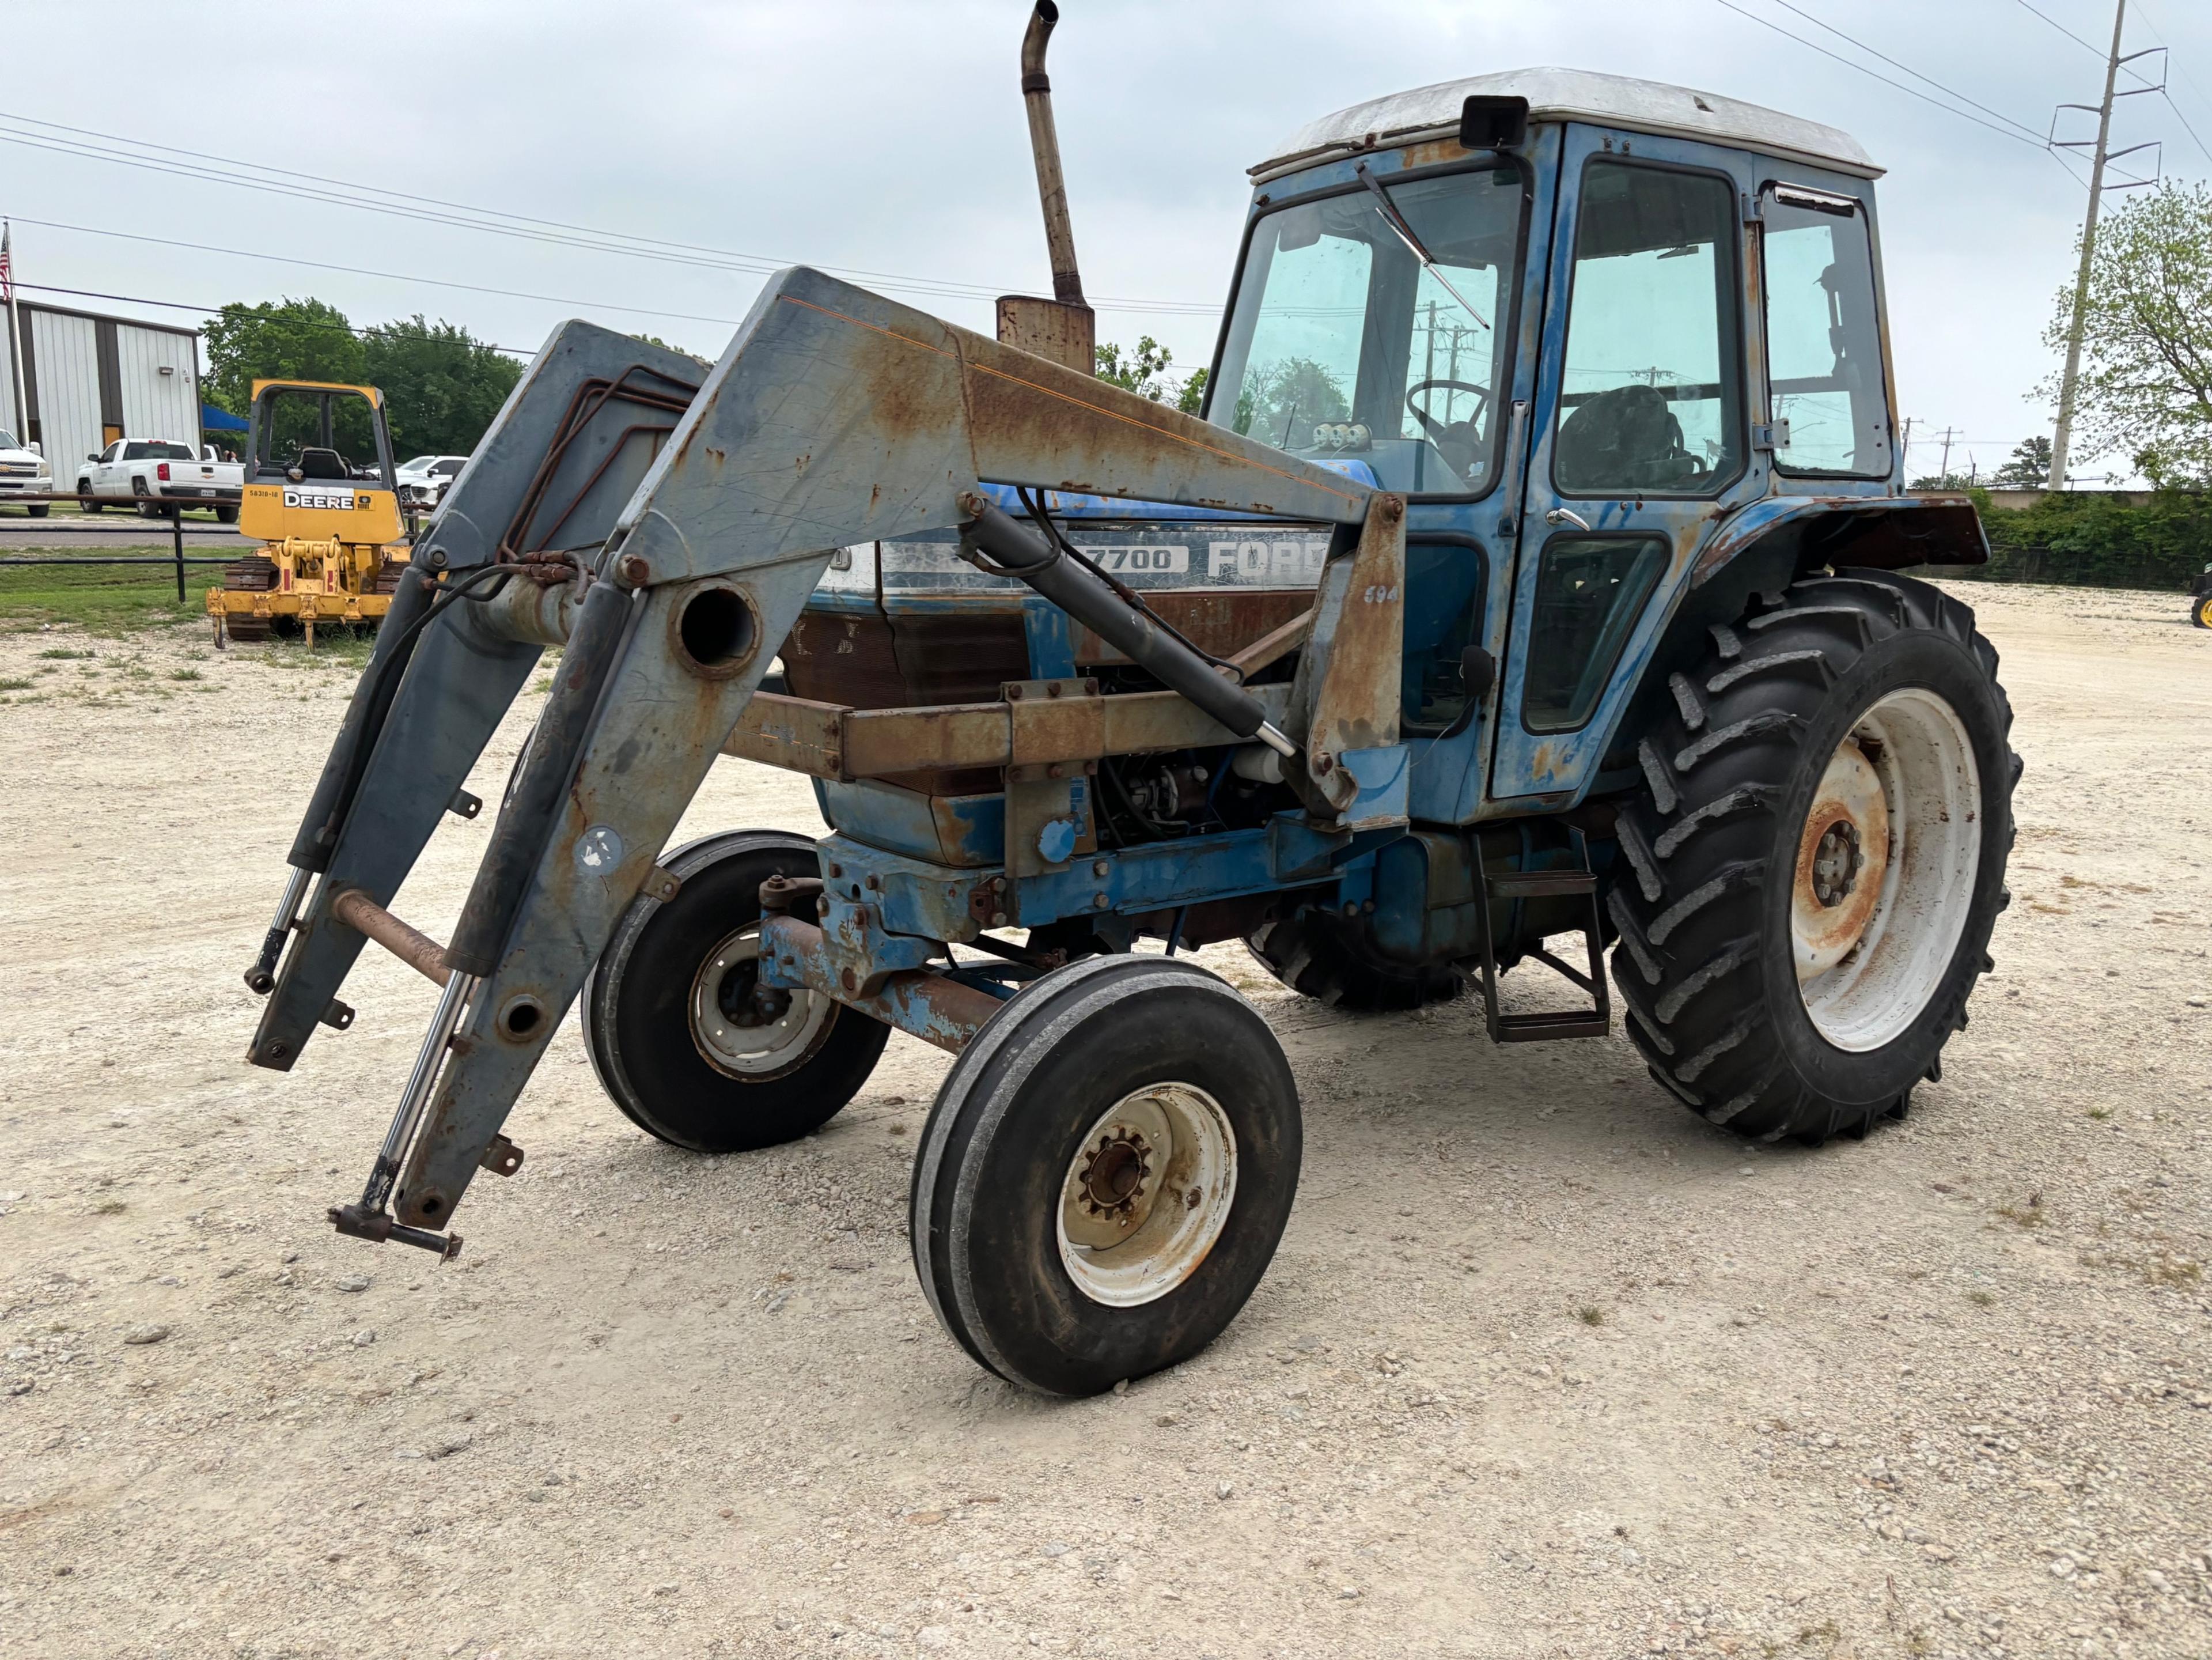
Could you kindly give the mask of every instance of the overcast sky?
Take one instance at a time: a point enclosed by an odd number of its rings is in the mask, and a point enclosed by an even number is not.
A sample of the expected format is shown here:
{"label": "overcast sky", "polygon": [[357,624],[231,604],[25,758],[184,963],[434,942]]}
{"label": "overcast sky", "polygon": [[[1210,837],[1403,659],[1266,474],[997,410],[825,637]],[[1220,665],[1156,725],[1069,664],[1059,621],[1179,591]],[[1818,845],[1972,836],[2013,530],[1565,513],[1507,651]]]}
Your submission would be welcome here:
{"label": "overcast sky", "polygon": [[[780,0],[775,3],[410,3],[346,9],[248,0],[208,9],[10,0],[0,111],[20,117],[633,236],[1002,291],[1050,292],[1015,65],[1026,4]],[[1711,0],[1065,0],[1051,65],[1078,245],[1090,294],[1184,310],[1100,308],[1101,338],[1156,335],[1187,368],[1207,361],[1250,189],[1243,170],[1308,119],[1365,98],[1460,76],[1549,64],[1640,76],[1763,103],[1849,129],[1889,172],[1878,188],[1902,412],[1914,417],[1913,471],[1936,469],[1923,436],[1951,426],[1985,472],[2049,415],[2029,394],[2051,365],[2039,337],[2071,265],[2084,189],[2049,155],[1884,85]],[[516,239],[0,142],[0,211],[13,216],[22,281],[203,305],[314,294],[362,324],[423,312],[508,346],[535,346],[562,317],[581,314],[717,356],[760,283],[757,276]],[[2100,58],[2011,0],[1734,0],[1735,5],[1898,81],[1930,89],[1820,28],[1822,22],[2039,134],[2058,103],[2097,100]],[[2130,0],[2129,47],[2172,45],[2171,96],[2124,100],[2115,144],[2162,137],[2166,174],[2200,179],[2212,167],[2182,120],[2212,143],[2212,7],[2201,0]],[[2038,9],[2088,41],[2110,38],[2112,0],[2033,0]],[[888,289],[901,298],[988,331],[988,301]],[[175,321],[183,313],[27,292],[27,297]],[[214,246],[257,258],[123,240],[92,229]],[[364,268],[389,277],[312,269],[297,260]]]}

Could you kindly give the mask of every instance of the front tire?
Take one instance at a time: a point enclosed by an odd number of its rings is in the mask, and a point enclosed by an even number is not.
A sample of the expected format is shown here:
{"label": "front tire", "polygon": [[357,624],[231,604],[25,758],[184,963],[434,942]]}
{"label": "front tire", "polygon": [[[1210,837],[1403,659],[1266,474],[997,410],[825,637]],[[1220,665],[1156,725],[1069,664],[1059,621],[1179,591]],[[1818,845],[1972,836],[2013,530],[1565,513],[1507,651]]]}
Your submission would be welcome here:
{"label": "front tire", "polygon": [[1619,820],[1625,869],[1607,899],[1620,936],[1612,966],[1629,1012],[1629,1031],[1661,1083],[1711,1122],[1770,1141],[1791,1134],[1813,1143],[1903,1112],[1915,1082],[1938,1075],[1941,1049],[1965,1016],[1996,916],[2009,900],[2002,882],[2014,832],[2009,801],[2021,764],[2008,745],[2011,717],[1991,646],[1975,631],[1971,610],[1924,582],[1883,572],[1849,572],[1801,581],[1723,629],[1695,672],[1671,677],[1676,709],[1638,745],[1645,786]]}
{"label": "front tire", "polygon": [[1275,1251],[1294,1199],[1303,1149],[1297,1087],[1278,1041],[1255,1009],[1219,979],[1187,961],[1148,956],[1094,957],[1033,981],[987,1024],[947,1073],[919,1146],[910,1199],[910,1233],[918,1276],[939,1318],[978,1364],[1029,1389],[1073,1396],[1090,1395],[1194,1356],[1230,1323],[1256,1287]]}
{"label": "front tire", "polygon": [[814,842],[803,836],[771,830],[740,830],[690,842],[664,861],[682,885],[665,903],[641,896],[629,908],[586,983],[583,1000],[586,1049],[603,1087],[628,1118],[657,1139],[690,1150],[718,1154],[777,1146],[812,1132],[834,1116],[862,1088],[888,1043],[889,1027],[817,993],[762,988],[756,979],[761,884],[772,876],[814,876],[818,867]]}
{"label": "front tire", "polygon": [[2202,629],[2212,629],[2212,588],[2209,588],[2192,601],[2191,619],[2194,626]]}
{"label": "front tire", "polygon": [[80,480],[77,486],[78,505],[82,513],[89,514],[102,513],[105,505],[92,492],[88,481]]}
{"label": "front tire", "polygon": [[27,515],[31,519],[40,520],[48,518],[52,504],[46,503],[35,503],[26,506]]}

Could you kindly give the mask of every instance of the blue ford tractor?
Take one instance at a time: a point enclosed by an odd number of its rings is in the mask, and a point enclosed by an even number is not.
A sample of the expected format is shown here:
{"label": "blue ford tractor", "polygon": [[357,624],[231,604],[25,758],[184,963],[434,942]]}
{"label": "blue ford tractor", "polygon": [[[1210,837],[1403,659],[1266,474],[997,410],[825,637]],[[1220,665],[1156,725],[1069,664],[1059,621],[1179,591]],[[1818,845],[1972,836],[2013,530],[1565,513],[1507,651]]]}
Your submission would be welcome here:
{"label": "blue ford tractor", "polygon": [[[519,1166],[507,1116],[572,1004],[606,1092],[644,1132],[704,1154],[763,1147],[819,1128],[861,1089],[894,1026],[954,1054],[917,1151],[909,1230],[923,1293],[976,1362],[1030,1389],[1079,1395],[1191,1357],[1231,1322],[1266,1271],[1293,1202],[1302,1152],[1296,1082],[1267,1021],[1187,949],[1239,940],[1288,988],[1352,1011],[1479,996],[1495,1042],[1605,1038],[1620,1012],[1658,1087],[1732,1135],[1816,1142],[1900,1116],[1966,1016],[2004,891],[2017,772],[1996,655],[1966,606],[1904,569],[1987,559],[1971,503],[1903,492],[1870,158],[1844,132],[1706,93],[1561,69],[1492,74],[1362,103],[1304,126],[1261,161],[1200,417],[1097,380],[1043,66],[1054,8],[1037,4],[1022,54],[1056,295],[1003,300],[991,339],[803,267],[776,276],[714,368],[580,321],[555,331],[422,536],[289,853],[290,879],[249,982],[269,996],[249,1059],[291,1069],[372,939],[442,988],[361,1199],[331,1212],[343,1233],[453,1253],[453,1215],[477,1172]],[[544,650],[563,648],[465,907],[442,947],[386,909],[443,813],[477,812],[465,781]],[[808,775],[830,836],[738,828],[670,848],[677,820],[722,754]],[[1515,966],[1559,988],[1543,1009],[1498,988]]]}

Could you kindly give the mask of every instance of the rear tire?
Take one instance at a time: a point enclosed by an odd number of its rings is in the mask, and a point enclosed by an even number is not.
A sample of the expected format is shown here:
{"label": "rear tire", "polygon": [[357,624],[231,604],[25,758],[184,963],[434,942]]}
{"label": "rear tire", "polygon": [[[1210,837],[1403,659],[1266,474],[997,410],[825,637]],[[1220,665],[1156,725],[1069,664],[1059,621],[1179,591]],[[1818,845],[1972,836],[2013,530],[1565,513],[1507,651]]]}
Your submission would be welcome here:
{"label": "rear tire", "polygon": [[223,504],[216,506],[215,511],[217,522],[224,524],[235,524],[239,520],[240,509],[236,504]]}
{"label": "rear tire", "polygon": [[1296,1086],[1279,1043],[1257,1011],[1218,978],[1187,961],[1149,956],[1097,957],[1060,968],[1027,986],[994,1016],[955,1062],[937,1098],[918,1150],[910,1201],[910,1234],[919,1279],[940,1321],[979,1364],[1015,1383],[1045,1393],[1086,1396],[1195,1356],[1236,1317],[1265,1273],[1291,1212],[1302,1158],[1302,1133]]}
{"label": "rear tire", "polygon": [[656,1139],[696,1152],[718,1154],[777,1146],[812,1132],[834,1116],[864,1085],[888,1042],[889,1027],[817,993],[767,991],[753,979],[762,882],[775,875],[814,876],[819,866],[811,840],[774,830],[740,830],[690,842],[664,861],[682,885],[665,903],[642,896],[631,904],[586,984],[583,1002],[586,1049],[603,1087],[627,1117]]}
{"label": "rear tire", "polygon": [[1677,708],[1638,745],[1646,784],[1619,818],[1623,860],[1607,905],[1620,933],[1612,968],[1630,1014],[1628,1031],[1661,1084],[1711,1122],[1770,1141],[1791,1134],[1813,1143],[1903,1113],[1915,1082],[1938,1075],[1941,1049],[1966,1016],[1996,917],[2008,902],[2003,876],[2014,832],[2009,800],[2020,770],[1994,649],[1975,630],[1971,610],[1924,582],[1885,572],[1851,571],[1798,582],[1714,635],[1714,648],[1692,673],[1671,678]]}
{"label": "rear tire", "polygon": [[1354,1012],[1410,1010],[1458,997],[1466,989],[1465,977],[1449,963],[1413,966],[1389,961],[1368,946],[1358,923],[1309,907],[1263,926],[1246,939],[1248,949],[1262,967],[1290,989],[1324,1003]]}

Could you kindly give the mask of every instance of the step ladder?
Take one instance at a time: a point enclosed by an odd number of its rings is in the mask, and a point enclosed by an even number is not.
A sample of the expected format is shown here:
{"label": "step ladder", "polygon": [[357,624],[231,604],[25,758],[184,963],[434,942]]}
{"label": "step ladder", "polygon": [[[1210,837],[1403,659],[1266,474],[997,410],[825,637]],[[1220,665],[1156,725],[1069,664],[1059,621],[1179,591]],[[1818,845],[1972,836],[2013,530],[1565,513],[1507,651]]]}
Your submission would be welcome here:
{"label": "step ladder", "polygon": [[[1497,1043],[1606,1037],[1611,1029],[1609,987],[1602,961],[1597,879],[1589,867],[1587,843],[1581,831],[1573,830],[1571,845],[1580,868],[1490,873],[1476,844],[1482,992],[1488,1036]],[[1525,954],[1547,965],[1592,998],[1591,1008],[1510,1014],[1501,1012],[1498,993],[1498,970],[1491,921],[1492,902],[1575,896],[1584,899],[1588,915],[1582,926],[1588,953],[1588,972],[1581,971],[1537,944]]]}

